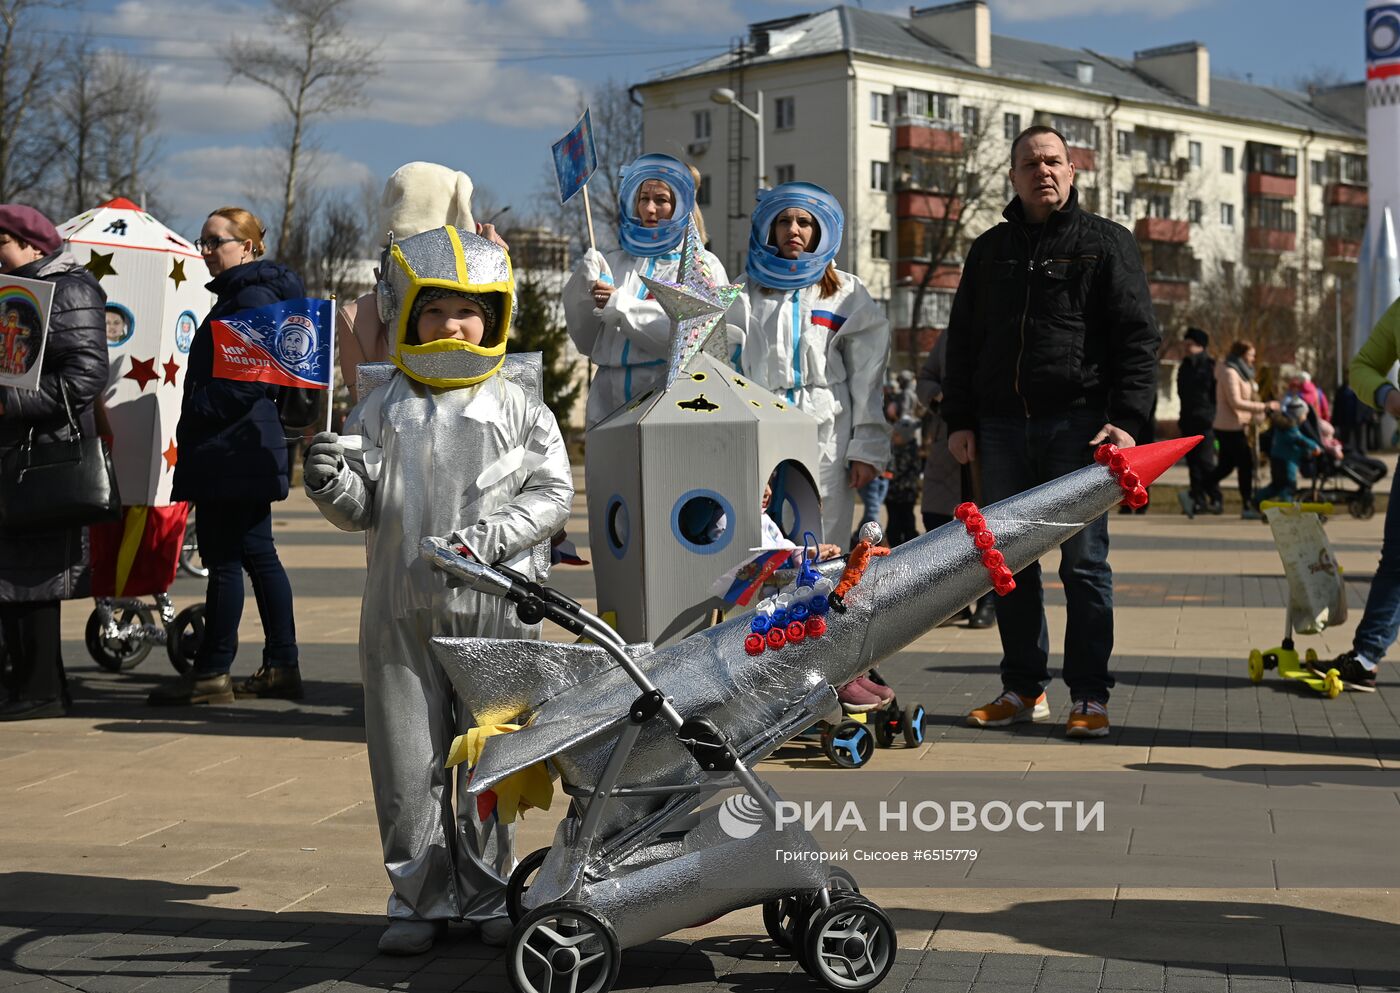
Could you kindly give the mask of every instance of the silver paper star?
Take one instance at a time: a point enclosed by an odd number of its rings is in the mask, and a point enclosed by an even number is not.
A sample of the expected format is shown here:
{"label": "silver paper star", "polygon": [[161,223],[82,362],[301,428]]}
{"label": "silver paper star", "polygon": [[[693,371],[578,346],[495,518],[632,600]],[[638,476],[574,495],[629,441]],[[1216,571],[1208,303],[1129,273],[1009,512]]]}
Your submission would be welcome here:
{"label": "silver paper star", "polygon": [[671,319],[673,328],[666,388],[670,387],[704,345],[716,329],[724,326],[725,313],[743,289],[742,285],[717,284],[695,227],[692,223],[687,229],[680,260],[677,283],[662,281],[643,276],[642,280]]}

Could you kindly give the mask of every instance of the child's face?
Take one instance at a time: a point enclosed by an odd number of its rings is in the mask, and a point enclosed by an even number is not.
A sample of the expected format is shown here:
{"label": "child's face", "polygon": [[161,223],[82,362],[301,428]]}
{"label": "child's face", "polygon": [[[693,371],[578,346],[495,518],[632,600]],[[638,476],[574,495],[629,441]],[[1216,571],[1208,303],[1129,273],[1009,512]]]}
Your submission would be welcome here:
{"label": "child's face", "polygon": [[476,345],[481,343],[485,330],[485,316],[480,304],[461,296],[451,296],[432,301],[424,307],[418,320],[417,331],[419,342],[423,344],[438,340],[453,339]]}
{"label": "child's face", "polygon": [[771,483],[766,483],[761,502],[761,510],[766,511],[769,507],[772,496],[772,488]]}

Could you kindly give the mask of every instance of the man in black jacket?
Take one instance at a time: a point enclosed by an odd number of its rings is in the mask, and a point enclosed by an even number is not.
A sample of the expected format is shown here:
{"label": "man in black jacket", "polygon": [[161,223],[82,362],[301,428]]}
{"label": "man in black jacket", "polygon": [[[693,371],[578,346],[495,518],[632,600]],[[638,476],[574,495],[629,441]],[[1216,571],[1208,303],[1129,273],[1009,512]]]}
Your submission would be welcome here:
{"label": "man in black jacket", "polygon": [[[1129,447],[1144,433],[1153,404],[1160,339],[1137,246],[1127,229],[1079,208],[1066,142],[1054,128],[1033,125],[1013,141],[1010,178],[1017,196],[1004,212],[1005,221],[979,237],[968,252],[948,327],[948,368],[942,412],[950,430],[949,449],[959,462],[981,461],[985,501],[992,503],[1087,465],[1100,443]],[[1107,517],[1103,515],[1061,546],[1060,574],[1068,603],[1063,674],[1073,702],[1066,732],[1072,737],[1102,737],[1110,731],[1106,706],[1113,682],[1108,664],[1113,644],[1112,575],[1107,560]],[[993,727],[1048,718],[1049,648],[1039,564],[1020,572],[1015,590],[995,604],[1001,639],[1003,695],[967,715],[971,726]]]}
{"label": "man in black jacket", "polygon": [[1202,435],[1204,440],[1186,455],[1190,481],[1189,492],[1179,492],[1178,497],[1187,516],[1192,517],[1199,512],[1221,513],[1222,504],[1220,491],[1210,481],[1215,467],[1213,425],[1216,409],[1216,392],[1215,363],[1206,350],[1209,344],[1208,332],[1192,326],[1184,335],[1185,357],[1178,368],[1177,389],[1180,405],[1179,426],[1182,436]]}

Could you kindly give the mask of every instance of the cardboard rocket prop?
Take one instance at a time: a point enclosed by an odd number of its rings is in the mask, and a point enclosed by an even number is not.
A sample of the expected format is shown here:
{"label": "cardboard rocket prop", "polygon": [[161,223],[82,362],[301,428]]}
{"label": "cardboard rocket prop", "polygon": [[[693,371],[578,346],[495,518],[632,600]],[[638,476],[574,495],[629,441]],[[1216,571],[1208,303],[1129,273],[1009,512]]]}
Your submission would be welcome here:
{"label": "cardboard rocket prop", "polygon": [[169,493],[178,452],[175,442],[189,348],[198,325],[213,304],[215,298],[204,288],[210,277],[200,255],[191,244],[130,201],[119,197],[69,220],[57,228],[69,252],[96,277],[107,296],[106,316],[110,366],[109,385],[103,396],[114,437],[113,459],[123,505],[169,505]]}
{"label": "cardboard rocket prop", "polygon": [[[566,898],[605,918],[623,948],[795,888],[799,881],[775,875],[774,845],[784,841],[773,829],[741,831],[712,822],[717,808],[694,810],[723,770],[750,766],[817,721],[840,712],[834,688],[865,672],[988,591],[1009,592],[1018,574],[1120,502],[1135,506],[1147,501],[1146,486],[1201,440],[1199,436],[1121,450],[1102,445],[1089,466],[981,509],[964,503],[954,521],[881,555],[864,539],[847,559],[824,562],[748,614],[692,635],[667,648],[630,645],[620,659],[603,645],[438,637],[431,646],[465,705],[481,725],[523,725],[485,741],[467,791],[478,796],[539,762],[548,760],[575,799],[607,791],[609,804],[563,821],[522,902],[524,912]],[[548,590],[517,599],[519,582],[441,548],[423,548],[424,557],[475,589],[507,597],[526,609],[588,634],[585,611]]]}
{"label": "cardboard rocket prop", "polygon": [[761,505],[766,482],[773,476],[773,499],[782,532],[800,546],[805,530],[821,538],[816,421],[719,362],[703,348],[716,330],[723,331],[725,314],[739,287],[716,285],[693,225],[683,244],[678,284],[644,280],[674,324],[666,388],[639,396],[587,432],[586,487],[589,497],[589,532],[600,611],[627,640],[667,643],[701,628],[717,603],[710,590],[717,576],[754,558],[761,541]]}
{"label": "cardboard rocket prop", "polygon": [[1350,347],[1344,351],[1347,357],[1354,355],[1369,337],[1379,319],[1400,294],[1400,254],[1397,250],[1396,222],[1400,220],[1400,174],[1395,165],[1400,159],[1400,5],[1390,0],[1369,0],[1365,14],[1368,185],[1368,217],[1356,273],[1356,296]]}

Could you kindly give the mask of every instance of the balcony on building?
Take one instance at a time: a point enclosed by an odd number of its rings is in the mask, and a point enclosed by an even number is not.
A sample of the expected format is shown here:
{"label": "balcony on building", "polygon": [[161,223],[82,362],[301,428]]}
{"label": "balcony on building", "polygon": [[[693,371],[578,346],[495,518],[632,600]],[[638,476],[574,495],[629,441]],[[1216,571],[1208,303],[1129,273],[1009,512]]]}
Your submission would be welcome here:
{"label": "balcony on building", "polygon": [[[1350,203],[1326,206],[1323,226],[1324,266],[1333,272],[1343,272],[1355,265],[1359,258],[1368,219],[1366,206],[1364,202],[1360,204]],[[1342,189],[1357,189],[1349,186]]]}
{"label": "balcony on building", "polygon": [[1297,195],[1297,153],[1279,146],[1247,141],[1245,154],[1246,176],[1246,195],[1254,197],[1292,198]]}
{"label": "balcony on building", "polygon": [[1339,237],[1326,237],[1324,241],[1324,262],[1329,263],[1354,264],[1358,261],[1361,250],[1361,240],[1352,240]]}
{"label": "balcony on building", "polygon": [[1149,217],[1138,220],[1137,227],[1140,232],[1145,226],[1144,222],[1151,222],[1158,226],[1159,232],[1174,236],[1154,239],[1143,239],[1139,234],[1140,248],[1152,302],[1158,305],[1176,305],[1190,303],[1192,282],[1200,279],[1201,271],[1200,263],[1186,242],[1184,229],[1188,227],[1187,222]]}
{"label": "balcony on building", "polygon": [[923,151],[952,155],[960,155],[964,149],[962,129],[956,122],[916,117],[900,117],[895,120],[895,149]]}
{"label": "balcony on building", "polygon": [[1368,192],[1369,186],[1366,155],[1333,151],[1326,157],[1326,184],[1324,188],[1324,203],[1326,207],[1352,207],[1367,208],[1369,201]]}
{"label": "balcony on building", "polygon": [[1158,217],[1143,217],[1136,222],[1134,230],[1136,239],[1140,242],[1157,242],[1175,244],[1183,244],[1189,241],[1190,226],[1188,222],[1183,220],[1174,220]]}
{"label": "balcony on building", "polygon": [[1264,196],[1250,196],[1247,200],[1245,249],[1252,252],[1272,255],[1295,251],[1296,246],[1297,218],[1292,198]]}
{"label": "balcony on building", "polygon": [[1296,307],[1297,293],[1294,287],[1263,284],[1255,284],[1247,288],[1248,300],[1251,306],[1262,310],[1271,309],[1291,310]]}

